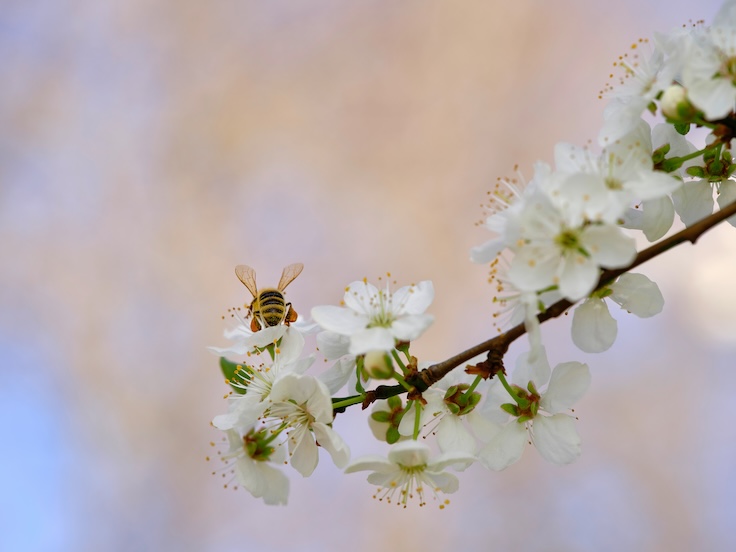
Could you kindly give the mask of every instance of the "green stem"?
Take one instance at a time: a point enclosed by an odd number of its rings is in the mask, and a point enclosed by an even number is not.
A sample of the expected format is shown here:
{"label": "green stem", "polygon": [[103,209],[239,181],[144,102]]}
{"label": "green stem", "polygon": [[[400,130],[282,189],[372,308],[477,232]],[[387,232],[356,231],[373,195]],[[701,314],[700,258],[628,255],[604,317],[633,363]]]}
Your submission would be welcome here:
{"label": "green stem", "polygon": [[362,403],[365,399],[365,395],[358,395],[343,399],[333,402],[332,406],[333,410],[339,408],[350,406]]}
{"label": "green stem", "polygon": [[415,417],[413,435],[413,439],[416,440],[418,439],[420,427],[421,417],[421,405],[420,401],[414,401],[415,405]]}
{"label": "green stem", "polygon": [[404,378],[398,372],[394,371],[393,375],[394,379],[396,379],[398,383],[408,391],[411,391],[413,386],[406,382]]}
{"label": "green stem", "polygon": [[468,388],[463,394],[463,396],[468,396],[473,393],[475,389],[483,379],[481,375],[477,375],[473,382],[471,384]]}
{"label": "green stem", "polygon": [[509,394],[514,400],[514,401],[518,403],[519,396],[511,387],[502,372],[495,374],[506,390]]}
{"label": "green stem", "polygon": [[697,158],[701,156],[706,152],[712,150],[719,145],[712,145],[690,154],[685,155],[677,157],[674,157],[666,159],[667,162],[672,161],[678,162],[681,164],[691,159]]}
{"label": "green stem", "polygon": [[392,349],[391,353],[394,359],[397,363],[401,369],[403,374],[406,375],[407,372],[405,364],[402,362],[396,350],[397,349]]}

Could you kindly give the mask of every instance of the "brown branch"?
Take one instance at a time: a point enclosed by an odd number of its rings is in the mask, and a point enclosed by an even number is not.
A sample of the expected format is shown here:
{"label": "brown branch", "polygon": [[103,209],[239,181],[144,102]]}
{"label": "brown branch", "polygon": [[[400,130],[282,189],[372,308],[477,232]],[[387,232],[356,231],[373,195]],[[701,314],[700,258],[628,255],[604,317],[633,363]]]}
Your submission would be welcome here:
{"label": "brown branch", "polygon": [[[736,201],[722,209],[687,228],[639,252],[633,262],[624,268],[603,271],[594,292],[608,285],[621,275],[651,259],[684,242],[695,244],[699,237],[719,223],[736,214]],[[433,365],[419,372],[415,377],[406,380],[421,392],[440,380],[454,369],[483,353],[492,351],[503,356],[512,342],[527,332],[522,322],[505,332],[466,350],[442,362]],[[551,305],[542,313],[538,315],[540,323],[559,316],[576,303],[563,299]],[[388,386],[383,385],[376,388],[370,395],[371,401],[363,403],[365,408],[374,400],[387,398],[404,393],[406,389],[400,385]]]}

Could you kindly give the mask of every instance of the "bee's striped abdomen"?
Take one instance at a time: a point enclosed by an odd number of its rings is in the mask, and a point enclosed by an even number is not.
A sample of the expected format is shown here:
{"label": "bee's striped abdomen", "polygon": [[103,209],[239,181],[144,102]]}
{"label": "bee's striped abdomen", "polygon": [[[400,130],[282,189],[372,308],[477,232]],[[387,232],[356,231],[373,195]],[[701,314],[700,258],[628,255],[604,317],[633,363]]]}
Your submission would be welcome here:
{"label": "bee's striped abdomen", "polygon": [[267,326],[275,326],[279,324],[284,320],[286,309],[284,296],[282,292],[274,289],[268,289],[260,291],[257,301],[258,305],[254,310],[254,314],[260,316]]}

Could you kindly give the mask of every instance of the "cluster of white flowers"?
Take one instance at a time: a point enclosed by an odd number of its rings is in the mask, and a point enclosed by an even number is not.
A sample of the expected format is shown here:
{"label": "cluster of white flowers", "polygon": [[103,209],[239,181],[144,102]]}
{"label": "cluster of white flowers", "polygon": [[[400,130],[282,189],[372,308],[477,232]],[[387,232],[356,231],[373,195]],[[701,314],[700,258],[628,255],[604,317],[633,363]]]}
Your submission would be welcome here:
{"label": "cluster of white flowers", "polygon": [[[311,309],[312,322],[283,323],[253,332],[244,321],[225,335],[232,343],[228,348],[210,348],[221,357],[221,366],[232,389],[227,412],[211,422],[224,433],[228,449],[220,455],[232,479],[268,504],[285,504],[289,481],[278,466],[288,461],[304,477],[315,471],[321,447],[344,472],[369,471],[368,481],[379,487],[374,497],[404,506],[414,497],[423,505],[432,496],[444,507],[448,501],[438,496],[458,490],[458,478],[446,470],[463,470],[476,461],[491,470],[502,470],[519,460],[527,444],[533,444],[545,461],[566,465],[581,456],[581,442],[570,410],[590,386],[589,366],[570,360],[550,369],[538,318],[554,303],[569,306],[578,302],[571,321],[572,342],[587,353],[607,351],[615,341],[618,325],[609,312],[606,298],[641,318],[660,313],[664,302],[657,285],[644,275],[627,272],[638,256],[633,231],[641,231],[648,241],[660,240],[673,226],[676,214],[689,227],[714,211],[714,193],[721,208],[736,202],[730,147],[736,131],[736,0],[727,0],[710,27],[699,24],[656,37],[653,46],[642,40],[634,50],[651,49],[646,58],[623,56],[618,64],[625,73],[619,84],[604,91],[609,100],[599,138],[600,152],[563,143],[554,148],[554,166],[537,162],[532,180],[499,180],[492,193],[485,225],[495,237],[470,251],[473,262],[490,264],[496,304],[510,314],[500,328],[501,333],[522,322],[529,337],[529,349],[516,359],[516,368],[508,379],[502,365],[489,360],[448,373],[432,386],[418,384],[421,370],[430,366],[411,355],[410,347],[430,326],[434,318],[426,312],[435,297],[432,282],[424,281],[392,291],[388,283],[378,288],[364,280],[347,285],[341,306],[318,306]],[[350,460],[349,447],[333,427],[334,413],[356,404],[371,405],[369,424],[374,436],[388,445],[387,455]],[[306,333],[315,332],[319,351],[333,366],[318,375],[306,374],[316,356],[304,354]],[[711,131],[700,150],[685,137],[694,126]]]}

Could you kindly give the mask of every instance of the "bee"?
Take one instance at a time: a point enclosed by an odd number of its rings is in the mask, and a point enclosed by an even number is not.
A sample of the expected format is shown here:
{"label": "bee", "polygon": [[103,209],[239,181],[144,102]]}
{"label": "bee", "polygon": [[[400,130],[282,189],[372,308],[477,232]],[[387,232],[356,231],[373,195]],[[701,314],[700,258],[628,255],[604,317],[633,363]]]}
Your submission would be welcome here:
{"label": "bee", "polygon": [[258,289],[256,283],[256,274],[254,269],[246,265],[239,265],[235,267],[236,276],[243,283],[253,296],[253,300],[248,308],[249,315],[252,315],[251,330],[256,333],[264,326],[275,326],[282,323],[289,325],[297,320],[298,315],[290,303],[285,303],[284,292],[285,288],[295,279],[299,276],[303,269],[303,263],[294,263],[284,268],[279,282],[276,288],[268,288]]}

